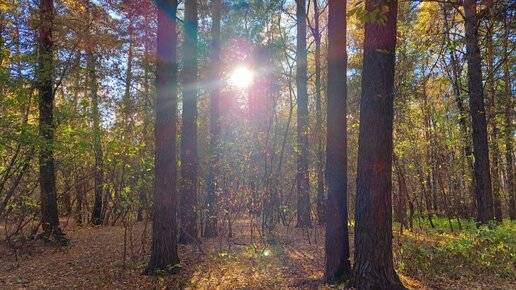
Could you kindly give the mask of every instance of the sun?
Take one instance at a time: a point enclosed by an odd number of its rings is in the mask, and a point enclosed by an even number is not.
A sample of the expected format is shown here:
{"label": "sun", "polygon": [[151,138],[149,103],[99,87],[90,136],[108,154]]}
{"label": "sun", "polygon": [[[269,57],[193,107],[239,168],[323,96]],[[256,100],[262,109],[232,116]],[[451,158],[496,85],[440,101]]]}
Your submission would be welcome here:
{"label": "sun", "polygon": [[235,87],[243,89],[247,88],[252,84],[254,77],[254,75],[252,71],[245,67],[238,67],[231,72],[229,80],[229,84]]}

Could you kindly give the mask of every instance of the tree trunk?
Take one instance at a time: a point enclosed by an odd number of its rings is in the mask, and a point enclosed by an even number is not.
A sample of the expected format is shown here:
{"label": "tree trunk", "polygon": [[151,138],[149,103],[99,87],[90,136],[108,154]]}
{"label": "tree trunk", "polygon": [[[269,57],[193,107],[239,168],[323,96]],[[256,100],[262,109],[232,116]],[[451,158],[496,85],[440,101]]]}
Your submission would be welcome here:
{"label": "tree trunk", "polygon": [[328,43],[328,68],[327,121],[327,148],[326,173],[328,188],[328,199],[327,203],[325,253],[326,260],[325,279],[333,283],[339,283],[349,279],[351,272],[350,255],[348,233],[347,173],[347,122],[346,118],[347,108],[347,84],[346,15],[346,0],[330,0],[329,4]]}
{"label": "tree trunk", "polygon": [[362,93],[360,107],[360,119],[355,220],[355,262],[351,281],[351,285],[357,289],[405,289],[394,269],[392,250],[392,191],[393,114],[394,84],[397,10],[397,0],[366,0],[366,10],[371,11],[378,9],[385,12],[386,21],[382,23],[379,19],[365,24],[364,52],[362,82]]}
{"label": "tree trunk", "polygon": [[[218,194],[220,190],[219,177],[220,179],[220,156],[221,134],[220,111],[220,88],[216,86],[211,90],[210,99],[210,148],[211,160],[208,175],[208,194],[206,199],[207,215],[207,221],[203,232],[203,236],[208,237],[213,237],[217,236],[217,226]],[[211,73],[210,78],[215,84],[220,79],[220,65],[221,9],[221,0],[213,0],[212,5],[212,36],[211,59]]]}
{"label": "tree trunk", "polygon": [[75,197],[76,195],[75,218],[76,222],[78,225],[82,225],[83,221],[83,205],[87,186],[85,181],[76,172],[75,177]]}
{"label": "tree trunk", "polygon": [[480,51],[478,43],[478,16],[476,10],[476,0],[464,0],[465,27],[466,35],[466,55],[468,66],[468,85],[470,101],[470,112],[472,119],[473,134],[474,168],[474,177],[476,181],[475,193],[477,201],[477,222],[484,225],[494,218],[493,205],[493,196],[492,196],[487,135],[486,113],[484,106],[484,101],[482,81],[481,60]]}
{"label": "tree trunk", "polygon": [[[91,29],[88,33],[86,63],[88,75],[88,84],[90,96],[92,104],[93,138],[93,142],[95,158],[94,177],[94,192],[95,190],[94,205],[92,211],[91,221],[93,225],[98,225],[102,223],[102,201],[104,177],[103,174],[103,156],[101,142],[100,115],[99,108],[98,88],[96,71],[95,48],[95,44],[93,40],[94,33]],[[93,20],[91,9],[93,5],[90,1],[88,4],[88,9],[90,24],[90,26]]]}
{"label": "tree trunk", "polygon": [[[455,99],[459,112],[459,117],[458,119],[461,130],[461,137],[463,144],[463,152],[468,171],[462,165],[462,175],[465,176],[466,172],[473,172],[474,168],[470,142],[471,142],[469,130],[466,122],[467,112],[463,102],[462,94],[463,88],[461,80],[461,68],[462,66],[457,59],[453,46],[450,34],[450,26],[448,22],[448,14],[445,6],[443,7],[444,21],[446,37],[446,42],[448,47],[450,60],[450,64],[452,71],[453,86],[455,94]],[[473,178],[471,183],[466,185],[469,196],[471,196],[473,202],[470,206],[470,212],[473,212],[476,205],[474,190],[475,186],[475,179]],[[461,200],[461,206],[460,210],[463,217],[469,216],[464,200]],[[450,17],[454,18],[455,14]],[[463,194],[460,198],[464,198]]]}
{"label": "tree trunk", "polygon": [[177,92],[177,54],[176,50],[177,38],[176,30],[177,0],[170,0],[166,1],[157,1],[158,9],[157,56],[156,88],[157,92],[156,105],[155,148],[155,177],[152,222],[152,237],[151,256],[145,273],[152,274],[159,270],[179,271],[179,260],[176,241],[177,231],[176,222],[177,200],[176,128]]}
{"label": "tree trunk", "polygon": [[55,236],[57,239],[61,239],[63,235],[59,225],[56,189],[56,180],[54,160],[54,138],[55,126],[53,117],[54,99],[53,83],[54,71],[53,55],[54,53],[54,46],[52,38],[54,15],[53,0],[40,0],[40,8],[39,15],[40,19],[38,43],[39,52],[38,59],[38,82],[37,84],[39,92],[39,134],[41,141],[39,161],[41,214],[41,221],[45,237]]}
{"label": "tree trunk", "polygon": [[128,138],[127,134],[131,132],[132,128],[133,121],[130,115],[132,110],[131,89],[132,76],[133,52],[134,32],[134,28],[133,19],[131,13],[128,13],[129,23],[128,29],[129,39],[129,43],[127,61],[127,66],[125,80],[125,90],[123,99],[122,104],[122,117],[125,135],[124,138]]}
{"label": "tree trunk", "polygon": [[[321,226],[325,221],[325,207],[324,184],[324,157],[323,142],[322,119],[321,90],[321,34],[319,26],[319,13],[318,0],[313,0],[314,27],[315,55],[315,86],[316,108],[316,126],[315,131],[317,135],[317,159],[316,163],[317,183],[317,212],[318,222]],[[343,26],[345,28],[345,21]],[[345,44],[341,47],[345,47]]]}
{"label": "tree trunk", "polygon": [[492,185],[495,219],[500,222],[502,222],[502,217],[501,190],[499,170],[499,161],[498,134],[498,129],[495,118],[496,104],[495,98],[494,71],[494,64],[493,37],[494,29],[493,31],[495,12],[492,0],[488,4],[488,16],[489,20],[486,40],[487,44],[487,83],[486,81],[487,88],[486,92],[489,105],[489,119],[488,117],[490,128],[490,146],[492,166],[491,169]]}
{"label": "tree trunk", "polygon": [[397,204],[395,212],[395,220],[400,223],[400,234],[402,234],[404,225],[407,228],[406,217],[406,207],[407,203],[408,191],[405,175],[403,169],[403,163],[402,165],[394,154],[394,165],[396,170],[398,181],[399,194],[397,200]]}
{"label": "tree trunk", "polygon": [[[512,220],[516,220],[516,180],[513,156],[513,145],[514,139],[512,114],[514,107],[514,105],[511,87],[511,76],[510,71],[509,62],[507,59],[503,65],[504,73],[505,110],[504,114],[505,128],[504,135],[507,183],[507,194],[509,201],[509,215]],[[509,44],[508,46],[510,29],[510,17],[505,17],[505,36],[503,40],[504,53],[509,54]]]}
{"label": "tree trunk", "polygon": [[[150,51],[151,47],[149,33],[149,17],[148,13],[143,13],[143,44],[144,48],[143,57],[143,66],[144,70],[143,75],[143,83],[144,95],[147,100],[150,100],[150,69],[151,64],[150,55]],[[139,194],[139,203],[138,208],[137,221],[141,221],[148,216],[148,210],[147,191],[148,187],[143,184]],[[146,117],[143,124],[143,132],[148,132],[147,128],[152,125],[150,125]],[[144,11],[148,11],[153,2],[150,1],[144,1]],[[148,143],[148,139],[147,134],[142,134],[142,142]]]}
{"label": "tree trunk", "polygon": [[297,100],[297,175],[296,179],[297,183],[297,227],[312,227],[310,212],[309,180],[308,163],[308,109],[307,76],[307,67],[306,22],[306,0],[296,0],[297,5],[296,14],[297,39],[296,54],[296,65],[297,69],[296,74]]}
{"label": "tree trunk", "polygon": [[185,7],[183,60],[184,58],[183,79],[183,117],[181,147],[181,199],[180,206],[181,224],[179,238],[179,242],[184,243],[189,243],[197,238],[197,168],[198,164],[197,141],[197,96],[198,92],[197,75],[197,5],[196,1],[185,1]]}

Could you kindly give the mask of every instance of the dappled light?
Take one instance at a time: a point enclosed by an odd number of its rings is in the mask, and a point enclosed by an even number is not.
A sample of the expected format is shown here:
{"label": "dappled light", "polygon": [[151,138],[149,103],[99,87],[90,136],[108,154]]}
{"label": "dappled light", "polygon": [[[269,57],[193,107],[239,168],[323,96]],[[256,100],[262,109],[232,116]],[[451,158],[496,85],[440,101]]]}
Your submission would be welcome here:
{"label": "dappled light", "polygon": [[516,289],[516,154],[514,79],[516,36],[513,23],[516,11],[512,1],[288,0],[79,0],[0,1],[0,289],[345,289],[368,290],[445,289]]}

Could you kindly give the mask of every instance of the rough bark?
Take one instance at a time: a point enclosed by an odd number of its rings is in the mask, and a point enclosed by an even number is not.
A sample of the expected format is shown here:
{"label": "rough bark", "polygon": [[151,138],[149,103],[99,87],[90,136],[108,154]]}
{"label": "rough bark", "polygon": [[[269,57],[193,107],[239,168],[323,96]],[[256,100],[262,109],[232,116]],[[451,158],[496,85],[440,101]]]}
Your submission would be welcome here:
{"label": "rough bark", "polygon": [[463,2],[465,19],[466,45],[466,56],[468,67],[467,71],[468,77],[468,84],[470,103],[470,114],[472,119],[473,135],[474,173],[474,177],[476,181],[475,192],[477,203],[477,215],[476,219],[479,224],[486,224],[494,218],[493,201],[491,186],[491,182],[487,136],[486,112],[484,106],[484,100],[482,80],[482,72],[481,57],[478,42],[478,26],[479,22],[476,10],[476,0],[466,0]]}
{"label": "rough bark", "polygon": [[55,125],[53,116],[54,102],[54,92],[53,88],[54,68],[53,58],[54,50],[54,44],[52,39],[54,15],[53,0],[40,0],[39,16],[40,20],[38,31],[38,83],[37,83],[39,94],[39,134],[41,141],[39,160],[39,175],[40,191],[41,213],[41,221],[45,237],[56,236],[59,240],[63,235],[59,225],[56,189],[56,180],[54,156],[54,139]]}
{"label": "rough bark", "polygon": [[[208,194],[206,199],[207,215],[206,224],[203,232],[203,236],[208,237],[214,237],[218,235],[217,226],[218,222],[217,215],[217,211],[218,195],[220,188],[219,180],[220,176],[220,155],[221,133],[220,110],[220,88],[216,86],[212,88],[210,95],[210,148],[211,160],[208,175]],[[221,0],[213,0],[212,5],[212,31],[211,64],[211,73],[210,78],[215,84],[220,77],[220,56],[221,4]]]}
{"label": "rough bark", "polygon": [[328,44],[328,67],[327,120],[327,148],[326,173],[328,188],[328,199],[326,205],[326,229],[325,252],[326,261],[325,274],[326,281],[337,283],[349,279],[351,272],[350,255],[348,233],[347,172],[347,122],[346,118],[347,106],[347,79],[346,20],[346,0],[329,0]]}
{"label": "rough bark", "polygon": [[176,49],[177,37],[176,30],[177,0],[157,1],[158,7],[157,59],[156,86],[157,93],[156,102],[155,149],[155,173],[152,215],[152,234],[151,257],[145,272],[151,274],[159,270],[167,270],[173,272],[179,271],[178,265],[179,261],[176,238],[177,238],[176,216],[177,208],[177,195],[176,132],[177,86],[177,54]]}
{"label": "rough bark", "polygon": [[183,79],[183,117],[181,147],[181,200],[180,205],[181,225],[179,237],[179,242],[184,243],[189,243],[197,238],[197,169],[198,165],[197,124],[197,96],[198,92],[197,75],[197,5],[196,1],[186,1],[185,6],[183,60],[184,58]]}
{"label": "rough bark", "polygon": [[297,185],[297,227],[312,227],[310,212],[309,179],[308,164],[308,103],[307,80],[307,55],[306,32],[307,27],[306,20],[306,0],[296,0],[296,19],[297,35],[296,58],[296,77],[297,99],[297,148],[296,152],[297,156],[297,175],[296,179]]}
{"label": "rough bark", "polygon": [[392,176],[393,132],[393,103],[394,95],[393,88],[394,84],[397,10],[397,0],[366,0],[366,10],[371,11],[375,9],[385,11],[386,23],[380,23],[378,18],[373,22],[369,21],[365,25],[364,56],[363,62],[362,91],[360,106],[360,119],[355,220],[355,262],[351,280],[351,286],[357,289],[405,289],[394,269],[392,250]]}

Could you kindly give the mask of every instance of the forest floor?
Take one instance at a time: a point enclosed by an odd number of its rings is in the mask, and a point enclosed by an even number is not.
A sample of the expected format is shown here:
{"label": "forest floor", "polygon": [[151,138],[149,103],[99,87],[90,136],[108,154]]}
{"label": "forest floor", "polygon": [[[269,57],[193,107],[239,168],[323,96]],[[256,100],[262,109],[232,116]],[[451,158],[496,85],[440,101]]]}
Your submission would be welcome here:
{"label": "forest floor", "polygon": [[[226,238],[202,239],[200,245],[180,245],[181,270],[179,275],[145,276],[141,274],[148,258],[150,239],[150,226],[138,223],[126,228],[122,226],[70,227],[65,229],[70,240],[70,246],[61,247],[40,241],[28,241],[16,243],[15,249],[3,241],[0,245],[0,289],[319,289],[331,288],[322,282],[324,266],[324,232],[321,226],[308,231],[291,227],[278,226],[268,240],[265,248],[256,229],[251,234],[249,221],[241,221],[233,227],[234,238],[230,240]],[[466,235],[467,230],[456,233],[440,229],[428,230],[424,228],[405,232],[400,236],[396,230],[393,242],[394,248],[395,265],[404,284],[411,289],[516,289],[516,223],[505,222],[500,230],[481,232],[471,229],[476,234]],[[353,238],[351,234],[350,239],[352,245]]]}

